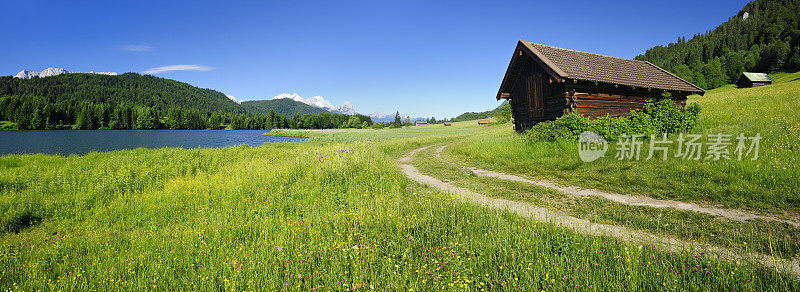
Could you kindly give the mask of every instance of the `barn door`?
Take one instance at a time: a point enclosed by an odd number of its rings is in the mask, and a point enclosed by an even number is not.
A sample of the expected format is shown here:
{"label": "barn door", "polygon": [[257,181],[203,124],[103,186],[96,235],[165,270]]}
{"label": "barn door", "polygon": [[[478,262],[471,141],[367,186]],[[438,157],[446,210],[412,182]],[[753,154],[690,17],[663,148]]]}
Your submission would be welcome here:
{"label": "barn door", "polygon": [[541,73],[536,73],[527,77],[527,89],[528,109],[531,117],[538,118],[544,117],[544,107],[543,84],[543,77]]}

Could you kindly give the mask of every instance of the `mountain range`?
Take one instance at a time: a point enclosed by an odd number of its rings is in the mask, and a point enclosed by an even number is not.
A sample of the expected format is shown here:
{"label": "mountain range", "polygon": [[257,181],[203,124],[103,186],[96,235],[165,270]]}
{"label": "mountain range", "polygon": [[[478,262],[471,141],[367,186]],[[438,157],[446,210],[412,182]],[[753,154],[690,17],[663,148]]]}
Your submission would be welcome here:
{"label": "mountain range", "polygon": [[[0,91],[0,95],[5,94],[12,95],[37,94],[36,88],[47,89],[45,96],[52,102],[60,102],[65,98],[75,102],[85,101],[96,102],[127,103],[164,109],[177,106],[197,109],[205,113],[219,111],[239,114],[243,112],[262,114],[268,114],[270,110],[287,117],[297,114],[318,114],[324,112],[352,115],[358,114],[351,102],[345,102],[338,106],[321,96],[305,98],[296,93],[282,93],[268,100],[239,101],[234,97],[209,89],[201,89],[182,82],[153,76],[134,73],[127,73],[120,75],[114,72],[91,72],[85,73],[68,71],[62,68],[51,67],[39,72],[23,70],[14,76],[0,77],[0,85],[6,89]],[[376,112],[368,115],[374,122],[393,122],[395,115]],[[24,85],[26,80],[35,77],[46,78],[44,83],[38,83],[34,86]],[[402,120],[424,120],[424,118],[411,118],[407,115],[401,115]],[[105,78],[117,79],[117,81],[109,84]]]}
{"label": "mountain range", "polygon": [[270,110],[276,111],[274,113],[287,117],[291,117],[297,114],[303,115],[306,114],[318,114],[326,111],[326,109],[309,105],[308,104],[290,99],[282,99],[262,100],[244,101],[240,103],[248,113],[268,114]]}
{"label": "mountain range", "polygon": [[[382,122],[389,123],[394,121],[395,115],[396,114],[391,114],[379,113],[377,112],[372,114],[366,115],[371,118],[373,122]],[[413,118],[407,115],[401,114],[400,113],[401,120],[404,121],[407,119],[411,120],[412,122],[418,120],[427,120],[424,118]]]}
{"label": "mountain range", "polygon": [[333,113],[337,113],[351,115],[357,114],[353,106],[350,102],[346,102],[339,106],[335,106],[329,101],[325,99],[321,96],[315,96],[308,98],[304,98],[296,93],[290,94],[286,93],[282,93],[272,98],[272,100],[287,99],[293,100],[299,102],[312,106],[320,108]]}
{"label": "mountain range", "polygon": [[[69,73],[83,73],[81,72],[73,72],[66,70],[62,68],[57,68],[51,67],[39,72],[26,70],[22,70],[14,76],[15,78],[26,79],[30,79],[34,77],[40,77],[40,78],[59,75]],[[91,71],[87,73],[93,74],[108,75],[119,75],[115,72],[99,72]]]}
{"label": "mountain range", "polygon": [[[127,73],[119,75],[108,73],[75,73],[59,68],[49,68],[40,72],[36,72],[24,70],[15,76],[0,76],[0,95],[40,95],[52,103],[62,103],[77,104],[83,102],[138,105],[151,107],[161,110],[177,107],[196,109],[205,114],[216,112],[239,114],[243,113],[266,114],[271,110],[286,117],[291,117],[297,114],[316,114],[327,112],[352,115],[357,113],[350,101],[339,105],[334,105],[328,100],[320,96],[305,98],[297,94],[280,94],[268,100],[262,100],[238,102],[236,98],[211,89],[198,88],[182,82],[150,75],[141,75],[137,73]],[[395,115],[373,114],[374,121],[392,121]],[[30,79],[34,77],[39,77],[38,82]]]}
{"label": "mountain range", "polygon": [[[268,100],[261,100],[243,101],[239,103],[249,112],[264,114],[268,113],[270,109],[275,111],[276,113],[290,117],[297,113],[301,115],[306,114],[317,114],[322,112],[326,112],[353,115],[358,114],[353,105],[349,102],[345,102],[339,106],[334,105],[328,100],[321,96],[316,96],[305,98],[296,93],[289,94],[287,93],[282,93]],[[375,122],[390,122],[394,121],[394,114],[376,113],[367,115]],[[410,117],[407,115],[400,115],[403,121]],[[424,120],[424,118],[409,118],[413,121],[418,120]],[[234,97],[229,96],[232,100],[236,101]]]}

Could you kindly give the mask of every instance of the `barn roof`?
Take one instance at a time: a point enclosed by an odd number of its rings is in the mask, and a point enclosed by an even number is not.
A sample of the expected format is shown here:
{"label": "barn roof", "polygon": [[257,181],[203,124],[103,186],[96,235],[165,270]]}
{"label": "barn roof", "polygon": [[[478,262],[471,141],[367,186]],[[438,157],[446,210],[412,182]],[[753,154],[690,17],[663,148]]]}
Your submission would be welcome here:
{"label": "barn roof", "polygon": [[744,72],[743,72],[740,78],[744,77],[745,78],[753,82],[773,82],[774,80],[766,73],[765,73]]}
{"label": "barn roof", "polygon": [[[697,93],[703,94],[704,90],[647,61],[632,60],[554,47],[546,45],[532,43],[520,40],[518,46],[523,51],[536,60],[549,72],[560,79],[572,79],[656,89]],[[516,76],[508,76],[514,73],[511,67],[515,64],[512,58],[512,64],[509,68],[504,79],[503,84],[515,80]],[[501,91],[498,95],[498,100],[505,89],[509,89],[501,85]],[[515,53],[514,58],[519,57]]]}

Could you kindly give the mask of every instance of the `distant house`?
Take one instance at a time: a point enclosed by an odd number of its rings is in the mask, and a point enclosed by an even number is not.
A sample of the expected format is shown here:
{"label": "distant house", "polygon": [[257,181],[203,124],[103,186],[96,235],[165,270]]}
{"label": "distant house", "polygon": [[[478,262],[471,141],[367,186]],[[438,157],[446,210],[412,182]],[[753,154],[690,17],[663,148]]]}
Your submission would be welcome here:
{"label": "distant house", "polygon": [[416,122],[415,120],[415,125],[418,126],[424,125],[428,125],[427,121],[423,120],[417,120]]}
{"label": "distant house", "polygon": [[444,126],[452,126],[452,123],[448,122],[444,122]]}
{"label": "distant house", "polygon": [[735,83],[738,87],[743,88],[750,87],[754,87],[772,84],[774,80],[769,76],[765,73],[743,72],[740,76]]}
{"label": "distant house", "polygon": [[490,118],[486,119],[479,119],[478,121],[478,125],[486,125],[491,123],[495,123],[496,121]]}
{"label": "distant house", "polygon": [[675,102],[684,105],[688,94],[704,94],[704,90],[646,61],[631,60],[531,43],[519,40],[496,97],[508,100],[512,109],[514,128],[518,131],[522,131],[542,121],[553,120],[566,113],[573,112],[592,118],[608,115],[617,116],[628,115],[632,109],[642,108],[646,100],[660,100],[663,93],[670,93]]}

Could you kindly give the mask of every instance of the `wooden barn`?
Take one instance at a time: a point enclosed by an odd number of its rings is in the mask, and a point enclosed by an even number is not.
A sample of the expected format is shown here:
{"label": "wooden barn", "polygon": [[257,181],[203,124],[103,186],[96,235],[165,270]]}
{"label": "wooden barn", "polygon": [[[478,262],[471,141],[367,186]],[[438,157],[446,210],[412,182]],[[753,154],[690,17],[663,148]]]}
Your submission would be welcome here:
{"label": "wooden barn", "polygon": [[427,121],[423,120],[417,120],[416,122],[415,120],[415,125],[417,126],[428,125]]}
{"label": "wooden barn", "polygon": [[490,118],[486,118],[488,119],[479,119],[478,121],[478,125],[487,125],[491,123],[495,123],[496,121]]}
{"label": "wooden barn", "polygon": [[704,90],[646,61],[631,60],[531,43],[519,40],[497,95],[497,99],[506,98],[511,106],[514,126],[517,131],[522,131],[541,121],[554,120],[565,113],[573,112],[592,118],[608,115],[617,116],[628,115],[631,109],[642,108],[645,100],[660,100],[664,93],[670,93],[675,102],[685,105],[687,95],[704,94]]}
{"label": "wooden barn", "polygon": [[760,86],[772,84],[774,80],[769,76],[765,73],[743,72],[740,76],[735,83],[739,88],[755,87]]}

